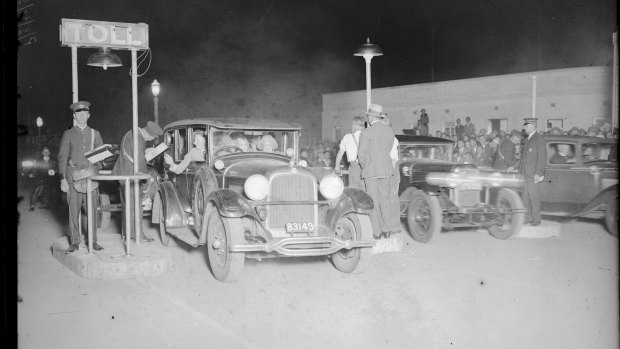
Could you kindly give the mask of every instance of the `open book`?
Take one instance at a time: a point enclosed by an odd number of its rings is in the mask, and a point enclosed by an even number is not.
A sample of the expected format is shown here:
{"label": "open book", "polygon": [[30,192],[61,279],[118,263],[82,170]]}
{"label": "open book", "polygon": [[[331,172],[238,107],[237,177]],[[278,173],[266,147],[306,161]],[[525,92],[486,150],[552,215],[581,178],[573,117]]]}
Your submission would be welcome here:
{"label": "open book", "polygon": [[98,147],[89,152],[85,153],[85,157],[89,160],[89,162],[93,164],[97,162],[101,161],[113,155],[112,149],[110,144],[105,144],[103,145]]}
{"label": "open book", "polygon": [[159,155],[167,149],[168,147],[165,143],[161,143],[154,148],[150,148],[146,151],[145,156],[147,162],[152,160],[154,158]]}

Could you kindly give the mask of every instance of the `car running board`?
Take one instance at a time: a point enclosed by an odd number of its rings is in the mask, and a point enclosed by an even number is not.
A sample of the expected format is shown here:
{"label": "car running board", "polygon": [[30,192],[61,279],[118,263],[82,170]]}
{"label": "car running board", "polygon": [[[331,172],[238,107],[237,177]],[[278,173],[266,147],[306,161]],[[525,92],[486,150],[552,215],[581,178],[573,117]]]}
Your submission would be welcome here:
{"label": "car running board", "polygon": [[193,247],[197,247],[199,243],[198,239],[195,235],[189,228],[185,227],[180,227],[176,228],[169,228],[167,229],[167,233],[192,246]]}

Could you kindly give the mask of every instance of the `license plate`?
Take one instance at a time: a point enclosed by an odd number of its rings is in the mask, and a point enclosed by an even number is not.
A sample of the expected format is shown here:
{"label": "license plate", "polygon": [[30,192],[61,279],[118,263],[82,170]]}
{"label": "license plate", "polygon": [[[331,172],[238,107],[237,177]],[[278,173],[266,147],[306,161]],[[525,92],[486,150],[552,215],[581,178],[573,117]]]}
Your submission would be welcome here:
{"label": "license plate", "polygon": [[309,232],[313,231],[315,227],[314,223],[306,222],[294,222],[290,223],[286,223],[285,228],[287,233],[305,232]]}
{"label": "license plate", "polygon": [[458,189],[465,190],[481,190],[481,183],[476,181],[471,181],[473,182],[466,182],[458,184]]}

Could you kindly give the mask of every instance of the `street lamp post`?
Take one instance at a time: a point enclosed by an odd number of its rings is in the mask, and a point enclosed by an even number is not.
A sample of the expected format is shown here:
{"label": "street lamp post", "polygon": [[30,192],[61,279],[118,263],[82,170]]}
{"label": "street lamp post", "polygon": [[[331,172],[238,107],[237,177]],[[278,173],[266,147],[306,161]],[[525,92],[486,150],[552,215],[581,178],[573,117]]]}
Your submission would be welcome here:
{"label": "street lamp post", "polygon": [[369,38],[367,38],[367,42],[357,47],[354,53],[354,56],[361,56],[364,58],[366,65],[366,89],[367,98],[366,112],[371,104],[371,68],[370,70],[371,59],[375,56],[379,56],[383,55],[381,48],[377,45],[370,43]]}
{"label": "street lamp post", "polygon": [[41,145],[41,127],[44,125],[42,117],[38,116],[36,120],[36,124],[38,129],[38,145],[40,151]]}
{"label": "street lamp post", "polygon": [[158,114],[158,97],[160,90],[160,85],[156,79],[151,83],[151,88],[153,96],[154,104],[154,122],[159,125],[158,120],[159,119]]}

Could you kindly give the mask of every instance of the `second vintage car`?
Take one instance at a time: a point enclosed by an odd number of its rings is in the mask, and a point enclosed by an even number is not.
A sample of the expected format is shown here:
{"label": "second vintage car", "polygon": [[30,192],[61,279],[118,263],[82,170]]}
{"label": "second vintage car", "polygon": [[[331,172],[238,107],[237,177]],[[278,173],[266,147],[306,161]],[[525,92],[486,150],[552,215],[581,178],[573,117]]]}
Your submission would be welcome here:
{"label": "second vintage car", "polygon": [[522,201],[515,189],[523,185],[522,179],[516,174],[503,174],[487,169],[478,168],[472,164],[457,164],[452,161],[453,141],[429,136],[396,135],[399,142],[399,157],[401,217],[406,218],[410,233],[416,241],[426,243],[443,230],[450,230],[462,228],[487,228],[491,235],[499,239],[509,239],[514,237],[522,226],[525,212]]}
{"label": "second vintage car", "polygon": [[300,127],[294,123],[248,119],[188,119],[174,122],[164,127],[164,140],[175,167],[179,166],[191,148],[197,133],[207,137],[203,161],[192,161],[181,173],[172,172],[161,155],[155,165],[158,171],[158,183],[153,205],[152,222],[160,225],[161,242],[166,246],[172,236],[194,247],[205,245],[211,271],[217,280],[226,282],[236,280],[241,272],[246,258],[329,256],[335,268],[343,272],[361,271],[368,262],[374,242],[369,216],[373,206],[371,198],[363,191],[344,187],[342,180],[336,175],[317,176],[298,159]]}

